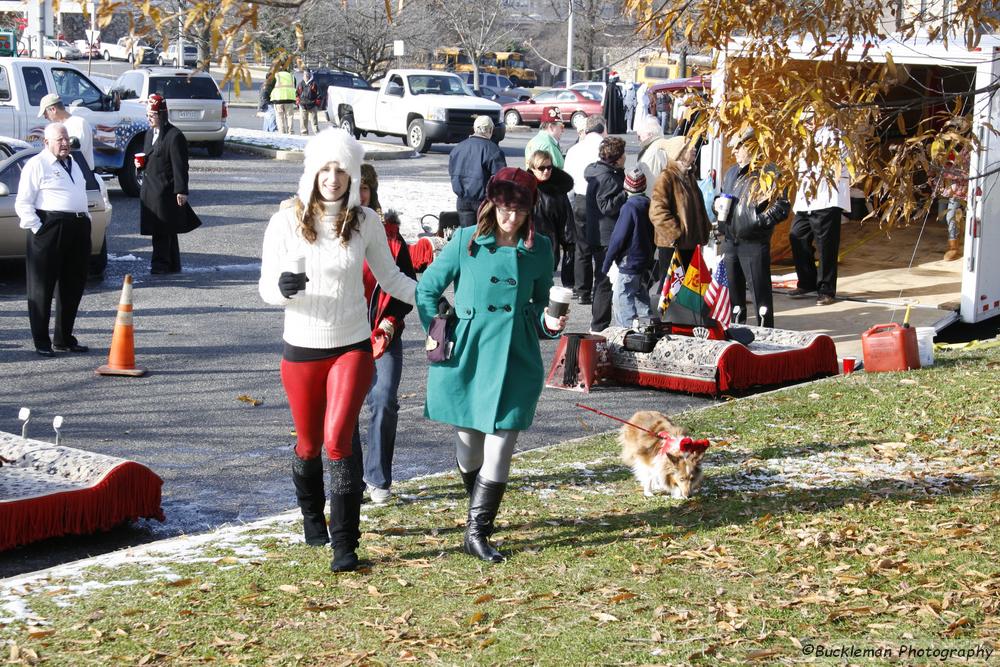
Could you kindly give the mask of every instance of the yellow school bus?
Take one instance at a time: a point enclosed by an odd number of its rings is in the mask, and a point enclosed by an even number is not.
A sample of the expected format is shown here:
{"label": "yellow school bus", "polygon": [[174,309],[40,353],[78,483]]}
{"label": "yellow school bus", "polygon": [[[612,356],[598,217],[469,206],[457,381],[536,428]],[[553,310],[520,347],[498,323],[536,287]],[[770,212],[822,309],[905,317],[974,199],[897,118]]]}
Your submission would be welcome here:
{"label": "yellow school bus", "polygon": [[498,73],[505,75],[509,78],[515,86],[532,87],[537,86],[537,78],[534,70],[526,67],[523,55],[517,52],[495,52],[496,59],[497,63]]}
{"label": "yellow school bus", "polygon": [[455,47],[442,47],[434,50],[434,61],[431,66],[431,69],[461,73],[474,71],[472,62],[465,50]]}
{"label": "yellow school bus", "polygon": [[[652,84],[682,78],[678,56],[661,52],[657,54],[641,56],[636,70],[635,81],[640,84],[645,83]],[[711,72],[710,60],[703,56],[692,54],[687,57],[687,71],[686,76],[690,77]]]}
{"label": "yellow school bus", "polygon": [[486,52],[479,58],[480,72],[496,74],[498,73],[498,66],[495,53],[491,52]]}

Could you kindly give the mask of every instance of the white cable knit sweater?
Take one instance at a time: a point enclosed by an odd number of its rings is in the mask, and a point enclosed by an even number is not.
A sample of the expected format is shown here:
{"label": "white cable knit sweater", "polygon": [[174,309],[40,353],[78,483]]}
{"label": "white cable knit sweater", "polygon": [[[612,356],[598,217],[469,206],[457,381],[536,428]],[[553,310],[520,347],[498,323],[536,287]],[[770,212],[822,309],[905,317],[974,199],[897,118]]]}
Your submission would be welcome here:
{"label": "white cable knit sweater", "polygon": [[[362,206],[363,218],[359,219],[359,232],[354,232],[345,247],[334,235],[333,223],[338,205],[328,205],[326,214],[317,226],[317,240],[309,244],[301,235],[293,206],[284,207],[271,217],[265,232],[262,255],[261,275],[258,287],[261,298],[269,304],[284,306],[285,314],[283,339],[288,343],[300,347],[326,349],[348,345],[367,339],[371,334],[363,288],[362,269],[366,258],[375,277],[384,290],[401,301],[414,305],[415,281],[400,272],[390,252],[383,225],[375,212]],[[307,281],[305,290],[287,299],[279,292],[278,279],[283,271],[294,271],[290,263],[299,256],[305,256]]]}

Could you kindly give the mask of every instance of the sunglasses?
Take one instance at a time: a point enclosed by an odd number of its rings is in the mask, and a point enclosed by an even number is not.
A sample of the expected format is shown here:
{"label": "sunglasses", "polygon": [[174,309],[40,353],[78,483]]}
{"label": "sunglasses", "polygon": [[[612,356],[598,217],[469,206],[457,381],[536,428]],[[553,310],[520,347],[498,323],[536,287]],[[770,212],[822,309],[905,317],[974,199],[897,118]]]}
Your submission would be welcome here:
{"label": "sunglasses", "polygon": [[552,170],[553,169],[553,165],[546,165],[542,166],[538,166],[534,167],[535,171],[547,172]]}

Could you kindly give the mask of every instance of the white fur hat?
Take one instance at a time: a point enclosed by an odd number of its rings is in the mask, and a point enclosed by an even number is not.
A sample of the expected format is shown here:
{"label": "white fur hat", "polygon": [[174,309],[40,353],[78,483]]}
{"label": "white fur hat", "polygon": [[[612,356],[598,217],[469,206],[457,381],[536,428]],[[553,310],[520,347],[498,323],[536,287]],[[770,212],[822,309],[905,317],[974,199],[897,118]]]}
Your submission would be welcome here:
{"label": "white fur hat", "polygon": [[350,187],[347,204],[348,209],[360,205],[361,166],[364,155],[364,147],[351,135],[341,128],[329,128],[313,136],[306,145],[304,151],[304,170],[298,185],[297,195],[304,204],[308,204],[314,187],[318,171],[329,162],[336,162],[350,175]]}

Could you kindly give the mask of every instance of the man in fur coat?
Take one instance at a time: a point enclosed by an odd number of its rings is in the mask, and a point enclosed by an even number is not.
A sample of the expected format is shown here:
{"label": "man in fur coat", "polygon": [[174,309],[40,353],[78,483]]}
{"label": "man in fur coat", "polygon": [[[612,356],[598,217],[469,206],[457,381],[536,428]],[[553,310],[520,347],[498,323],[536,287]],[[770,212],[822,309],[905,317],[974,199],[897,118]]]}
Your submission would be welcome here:
{"label": "man in fur coat", "polygon": [[699,187],[694,170],[697,147],[695,141],[690,141],[681,150],[679,155],[667,154],[668,163],[657,177],[652,194],[650,206],[650,218],[654,231],[654,242],[657,247],[657,280],[661,285],[675,249],[678,250],[685,269],[689,263],[696,247],[707,243],[711,228],[706,209],[703,195]]}

